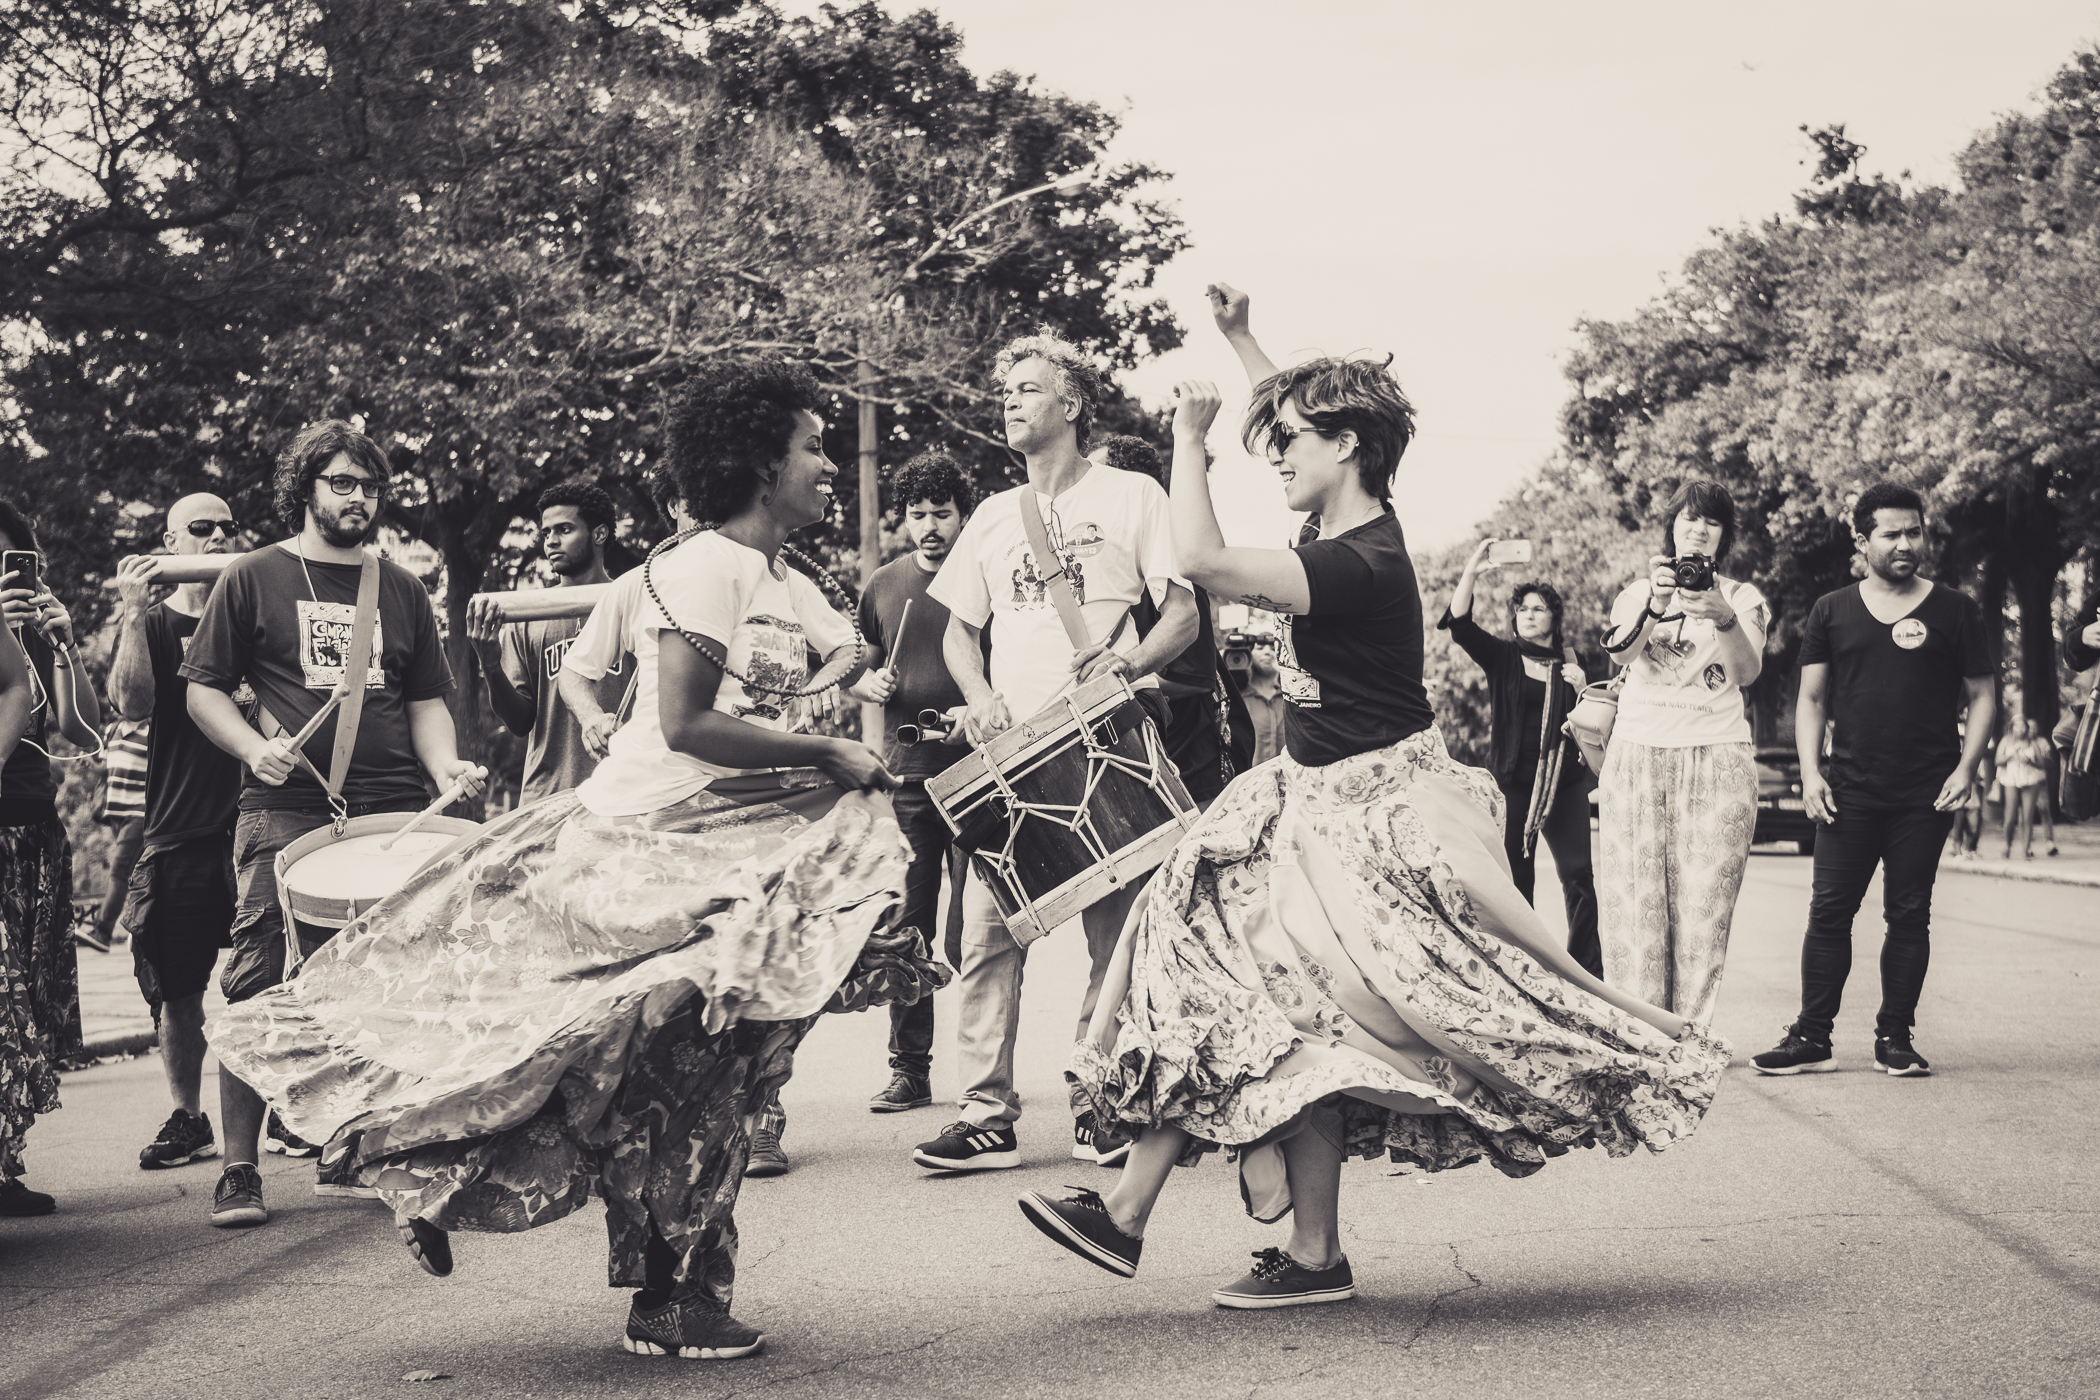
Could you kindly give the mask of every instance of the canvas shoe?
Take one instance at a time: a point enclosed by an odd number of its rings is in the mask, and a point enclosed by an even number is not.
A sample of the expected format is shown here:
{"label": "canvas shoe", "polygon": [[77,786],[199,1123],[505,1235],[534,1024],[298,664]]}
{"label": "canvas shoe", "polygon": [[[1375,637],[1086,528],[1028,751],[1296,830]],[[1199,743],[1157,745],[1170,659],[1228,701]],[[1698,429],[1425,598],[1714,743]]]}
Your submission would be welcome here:
{"label": "canvas shoe", "polygon": [[770,1128],[761,1127],[754,1130],[744,1176],[748,1178],[776,1177],[786,1174],[791,1166],[782,1146],[779,1132]]}
{"label": "canvas shoe", "polygon": [[215,1189],[210,1220],[212,1225],[219,1227],[253,1226],[268,1222],[268,1212],[263,1202],[262,1183],[259,1172],[255,1165],[247,1163],[234,1163],[225,1168]]}
{"label": "canvas shoe", "polygon": [[1075,1194],[1060,1200],[1032,1191],[1018,1199],[1024,1215],[1045,1235],[1091,1263],[1125,1277],[1134,1277],[1143,1245],[1142,1239],[1130,1236],[1114,1223],[1101,1196],[1090,1189],[1071,1187]]}
{"label": "canvas shoe", "polygon": [[1355,1296],[1352,1271],[1345,1256],[1332,1267],[1322,1270],[1310,1270],[1275,1246],[1254,1252],[1255,1264],[1246,1276],[1213,1292],[1212,1298],[1219,1306],[1238,1309],[1261,1309],[1339,1301]]}
{"label": "canvas shoe", "polygon": [[898,1071],[893,1076],[888,1086],[869,1101],[868,1106],[871,1112],[884,1113],[904,1111],[931,1105],[932,1101],[929,1078]]}

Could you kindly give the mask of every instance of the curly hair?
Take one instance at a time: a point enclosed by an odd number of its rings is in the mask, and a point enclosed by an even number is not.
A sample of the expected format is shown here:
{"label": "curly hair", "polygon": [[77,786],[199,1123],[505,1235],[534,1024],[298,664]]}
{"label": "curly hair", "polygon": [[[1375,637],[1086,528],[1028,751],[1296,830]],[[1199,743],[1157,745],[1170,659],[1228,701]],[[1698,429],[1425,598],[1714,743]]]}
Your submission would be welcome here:
{"label": "curly hair", "polygon": [[747,506],[764,479],[760,473],[787,452],[798,409],[820,414],[824,402],[820,389],[807,370],[777,358],[726,361],[707,365],[670,393],[664,407],[665,479],[696,520],[714,523],[725,522]]}
{"label": "curly hair", "polygon": [[1913,488],[1894,482],[1884,480],[1870,485],[1859,497],[1853,506],[1852,519],[1855,532],[1862,537],[1872,535],[1876,512],[1883,509],[1915,512],[1922,522],[1926,513],[1922,496]]}
{"label": "curly hair", "polygon": [[1360,482],[1367,493],[1382,503],[1390,499],[1392,480],[1400,461],[1417,430],[1415,410],[1385,362],[1323,356],[1279,371],[1256,386],[1242,432],[1242,445],[1251,456],[1265,457],[1271,433],[1286,404],[1293,405],[1321,438],[1354,430],[1358,442],[1355,457]]}
{"label": "curly hair", "polygon": [[1086,451],[1103,392],[1101,375],[1078,347],[1043,326],[1036,334],[1013,339],[999,352],[994,364],[994,377],[1002,387],[1015,366],[1029,358],[1043,358],[1057,370],[1054,392],[1061,401],[1078,406],[1074,426],[1079,450]]}
{"label": "curly hair", "polygon": [[1720,539],[1711,556],[1717,565],[1727,554],[1736,534],[1736,508],[1731,495],[1720,483],[1706,479],[1689,479],[1682,484],[1667,503],[1663,521],[1663,552],[1675,558],[1681,551],[1676,546],[1674,530],[1679,516],[1688,509],[1720,524]]}
{"label": "curly hair", "polygon": [[613,500],[604,490],[589,482],[570,481],[559,483],[543,491],[536,504],[536,510],[540,515],[553,506],[571,506],[576,508],[587,528],[605,527],[610,531],[615,524],[617,511]]}
{"label": "curly hair", "polygon": [[390,481],[391,467],[384,453],[372,439],[341,420],[323,419],[303,426],[277,460],[274,481],[274,508],[281,522],[294,534],[302,529],[314,482],[338,455],[347,455],[353,464],[363,467],[384,486]]}
{"label": "curly hair", "polygon": [[1525,598],[1534,594],[1540,597],[1549,610],[1552,621],[1550,644],[1557,651],[1564,645],[1563,634],[1565,604],[1562,597],[1552,585],[1541,580],[1522,582],[1512,590],[1509,599],[1510,626],[1512,636],[1516,636],[1515,614]]}
{"label": "curly hair", "polygon": [[1115,469],[1134,472],[1157,481],[1164,487],[1168,484],[1161,455],[1154,445],[1134,435],[1117,433],[1104,436],[1097,449],[1104,464]]}
{"label": "curly hair", "polygon": [[959,515],[968,517],[976,503],[976,492],[973,484],[947,449],[936,447],[919,453],[897,469],[892,481],[892,504],[900,512],[921,501],[936,503],[952,501]]}

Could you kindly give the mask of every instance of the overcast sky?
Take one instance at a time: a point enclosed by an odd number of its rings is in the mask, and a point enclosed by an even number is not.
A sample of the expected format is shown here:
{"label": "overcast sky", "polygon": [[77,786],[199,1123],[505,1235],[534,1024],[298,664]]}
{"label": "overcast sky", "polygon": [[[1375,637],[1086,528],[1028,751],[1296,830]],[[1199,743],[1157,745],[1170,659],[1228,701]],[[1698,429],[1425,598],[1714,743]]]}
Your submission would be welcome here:
{"label": "overcast sky", "polygon": [[[1121,0],[935,0],[931,6],[966,34],[965,59],[981,74],[1007,67],[1124,113],[1115,156],[1161,166],[1195,245],[1162,275],[1161,289],[1191,332],[1189,347],[1144,366],[1131,385],[1149,404],[1167,401],[1178,378],[1211,377],[1233,391],[1238,367],[1209,324],[1202,287],[1221,278],[1253,293],[1256,332],[1279,360],[1317,351],[1390,350],[1423,429],[1403,463],[1395,498],[1415,549],[1457,542],[1551,450],[1577,318],[1624,318],[1650,297],[1712,229],[1784,213],[1809,174],[1803,126],[1842,122],[1868,149],[1868,169],[1946,182],[1954,155],[1999,113],[2027,106],[2077,47],[2100,36],[2100,7],[2041,0],[1767,3],[1724,7],[1603,0],[1495,5]],[[1273,478],[1236,449],[1241,400],[1230,401],[1213,437],[1227,531],[1243,543],[1276,543],[1283,517]]]}

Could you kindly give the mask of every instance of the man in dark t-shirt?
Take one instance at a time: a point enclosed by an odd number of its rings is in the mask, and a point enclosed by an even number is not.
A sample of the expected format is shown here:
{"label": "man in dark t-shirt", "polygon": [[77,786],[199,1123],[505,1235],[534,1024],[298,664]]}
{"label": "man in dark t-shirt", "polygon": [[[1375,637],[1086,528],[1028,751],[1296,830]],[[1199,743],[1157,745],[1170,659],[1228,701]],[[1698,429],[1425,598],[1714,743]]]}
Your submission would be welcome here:
{"label": "man in dark t-shirt", "polygon": [[[121,561],[115,580],[123,610],[122,630],[110,672],[111,697],[126,720],[150,721],[143,848],[127,882],[135,967],[160,1031],[160,1048],[174,1111],[139,1157],[142,1169],[175,1167],[218,1155],[212,1126],[199,1101],[206,1043],[203,999],[220,949],[230,947],[234,912],[233,823],[242,780],[241,762],[207,739],[187,713],[187,691],[179,670],[214,583],[185,582],[157,606],[152,601],[160,556],[139,555]],[[221,555],[231,550],[238,529],[225,502],[211,494],[194,494],[178,500],[168,511],[164,543],[175,556]]]}
{"label": "man in dark t-shirt", "polygon": [[[377,620],[347,774],[333,802],[326,786],[342,710],[325,719],[301,750],[291,741],[347,678],[366,544],[375,532],[388,486],[388,463],[376,444],[341,421],[325,420],[303,427],[276,467],[276,504],[296,537],[246,554],[226,569],[205,608],[178,674],[189,683],[187,709],[207,738],[248,767],[235,825],[236,901],[232,954],[221,980],[228,1002],[243,1001],[281,982],[287,971],[287,943],[273,863],[285,846],[337,818],[418,810],[436,789],[458,784],[478,796],[486,773],[458,758],[454,727],[444,699],[452,684],[429,597],[418,578],[391,562],[378,561]],[[222,1069],[219,1083],[227,1165],[215,1193],[211,1222],[226,1227],[267,1221],[255,1160],[264,1107],[253,1091]],[[316,1194],[371,1195],[324,1160]],[[250,726],[232,696],[245,681],[255,689],[263,731]],[[302,953],[320,946],[301,925]]]}
{"label": "man in dark t-shirt", "polygon": [[[897,742],[899,727],[918,725],[921,711],[951,712],[965,703],[941,653],[950,610],[928,594],[929,587],[970,513],[975,492],[949,454],[936,448],[913,459],[897,471],[892,490],[912,550],[874,572],[862,594],[858,620],[869,649],[867,671],[851,693],[884,707],[883,733],[874,743],[900,785],[891,795],[897,818],[912,851],[900,925],[921,928],[932,945],[943,870],[949,874],[950,905],[942,947],[951,964],[961,965],[962,890],[967,868],[945,822],[926,794],[925,782],[968,751],[931,738],[908,746]],[[931,1104],[930,1069],[935,1026],[933,998],[925,997],[915,1004],[891,1006],[890,1084],[870,1100],[871,1112],[893,1112]]]}
{"label": "man in dark t-shirt", "polygon": [[[1762,1074],[1791,1074],[1835,1069],[1830,1039],[1851,962],[1852,922],[1878,863],[1883,871],[1886,932],[1881,961],[1883,996],[1877,1020],[1876,1067],[1895,1077],[1927,1075],[1930,1064],[1913,1048],[1912,1029],[1929,959],[1930,902],[1940,853],[1953,817],[1974,781],[1995,717],[1993,666],[1983,617],[1971,599],[1917,574],[1924,538],[1922,499],[1908,487],[1882,481],[1860,495],[1853,524],[1869,570],[1861,583],[1819,598],[1805,623],[1796,727],[1805,809],[1819,824],[1810,915],[1802,954],[1802,1010],[1779,1046],[1751,1060]],[[1822,751],[1826,716],[1834,723],[1827,766]],[[1967,708],[1966,742],[1956,726]]]}

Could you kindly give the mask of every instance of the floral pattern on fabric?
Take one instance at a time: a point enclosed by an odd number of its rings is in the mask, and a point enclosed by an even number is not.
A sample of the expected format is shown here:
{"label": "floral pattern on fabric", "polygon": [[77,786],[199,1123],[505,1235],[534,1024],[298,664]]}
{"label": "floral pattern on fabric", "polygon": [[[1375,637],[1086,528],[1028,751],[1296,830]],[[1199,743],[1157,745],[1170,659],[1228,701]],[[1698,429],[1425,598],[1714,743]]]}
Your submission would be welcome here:
{"label": "floral pattern on fabric", "polygon": [[17,967],[26,984],[29,1015],[49,1059],[62,1060],[83,1048],[84,1038],[79,998],[77,953],[72,934],[72,876],[70,843],[62,821],[52,821],[0,827],[0,918],[13,932]]}
{"label": "floral pattern on fabric", "polygon": [[28,983],[22,967],[11,920],[0,915],[0,1183],[24,1175],[24,1137],[36,1118],[59,1108],[59,1080],[34,1024]]}
{"label": "floral pattern on fabric", "polygon": [[[1567,980],[1513,938],[1497,933],[1515,919],[1537,920],[1510,881],[1500,842],[1502,800],[1486,771],[1456,764],[1433,729],[1389,747],[1316,768],[1279,757],[1236,780],[1156,874],[1147,910],[1130,935],[1130,981],[1112,1030],[1081,1040],[1068,1075],[1104,1116],[1135,1126],[1172,1123],[1193,1134],[1189,1159],[1220,1146],[1244,1149],[1285,1129],[1308,1106],[1339,1094],[1348,1150],[1438,1171],[1485,1159],[1510,1176],[1526,1176],[1573,1147],[1600,1146],[1615,1157],[1689,1136],[1712,1100],[1728,1048],[1691,1026],[1677,1039]],[[1307,954],[1256,960],[1251,947],[1278,947],[1277,868],[1303,858],[1293,840],[1314,840],[1338,857],[1342,868],[1318,890],[1321,902],[1342,901],[1354,929],[1344,965]],[[1356,989],[1355,1015],[1336,1001],[1343,982]],[[1412,1041],[1418,1050],[1399,1056],[1390,1047]]]}
{"label": "floral pattern on fabric", "polygon": [[293,981],[226,1009],[211,1030],[223,1064],[268,1099],[291,1129],[317,1142],[355,1135],[354,1162],[392,1205],[447,1229],[525,1230],[567,1215],[597,1190],[608,1198],[615,1281],[640,1285],[642,1248],[652,1224],[691,1266],[709,1232],[729,1253],[704,1265],[733,1278],[733,1210],[752,1115],[791,1070],[793,1045],[842,986],[862,983],[861,1001],[916,1000],[947,980],[916,933],[879,938],[899,904],[910,853],[885,799],[812,782],[789,788],[771,776],[726,781],[646,816],[599,817],[565,793],[502,818],[437,860],[316,953]]}

